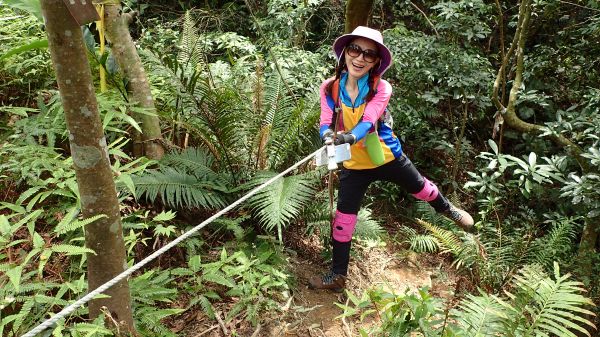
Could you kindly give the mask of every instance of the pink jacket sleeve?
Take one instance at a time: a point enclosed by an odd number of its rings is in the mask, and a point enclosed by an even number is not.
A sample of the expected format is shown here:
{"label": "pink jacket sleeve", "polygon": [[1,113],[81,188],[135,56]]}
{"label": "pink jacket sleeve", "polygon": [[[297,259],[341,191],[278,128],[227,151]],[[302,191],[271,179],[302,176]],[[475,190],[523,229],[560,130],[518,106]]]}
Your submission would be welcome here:
{"label": "pink jacket sleeve", "polygon": [[377,92],[370,102],[368,102],[365,108],[363,116],[363,121],[370,122],[374,125],[378,119],[382,116],[389,101],[392,93],[392,88],[388,81],[381,79],[380,80],[377,87]]}
{"label": "pink jacket sleeve", "polygon": [[320,104],[321,108],[320,121],[320,126],[326,125],[330,125],[332,121],[333,113],[332,109],[328,106],[326,88],[330,81],[334,80],[334,77],[331,78],[327,79],[321,84],[320,89]]}

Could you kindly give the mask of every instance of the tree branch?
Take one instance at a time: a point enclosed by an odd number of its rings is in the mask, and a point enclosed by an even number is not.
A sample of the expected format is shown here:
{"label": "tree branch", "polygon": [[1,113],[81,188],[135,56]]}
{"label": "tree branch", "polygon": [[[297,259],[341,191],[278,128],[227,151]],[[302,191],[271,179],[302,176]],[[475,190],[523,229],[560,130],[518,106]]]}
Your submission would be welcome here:
{"label": "tree branch", "polygon": [[430,20],[424,11],[423,11],[415,4],[411,1],[410,0],[411,5],[416,9],[424,16],[426,20],[430,25],[434,31],[437,38],[438,37],[439,39],[439,34],[434,25]]}
{"label": "tree branch", "polygon": [[[504,111],[504,119],[510,127],[518,131],[525,133],[539,134],[544,132],[546,128],[540,125],[529,123],[524,121],[517,116],[516,109],[516,103],[522,82],[524,66],[524,48],[531,15],[531,0],[524,0],[520,9],[520,24],[516,31],[519,33],[514,35],[517,40],[516,49],[516,69],[515,76],[512,87],[510,91],[508,103]],[[568,153],[572,154],[574,158],[578,163],[584,172],[589,170],[589,165],[585,159],[580,155],[584,152],[577,145],[567,138],[559,134],[554,134],[549,136],[550,139],[567,150]]]}

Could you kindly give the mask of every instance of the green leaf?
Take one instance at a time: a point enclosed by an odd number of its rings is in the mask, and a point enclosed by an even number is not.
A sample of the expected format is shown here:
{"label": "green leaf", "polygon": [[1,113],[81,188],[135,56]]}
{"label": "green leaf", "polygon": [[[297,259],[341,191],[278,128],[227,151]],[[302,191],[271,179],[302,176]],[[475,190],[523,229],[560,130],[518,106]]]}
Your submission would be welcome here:
{"label": "green leaf", "polygon": [[83,33],[83,37],[85,44],[86,47],[91,54],[95,54],[95,39],[89,28],[86,26],[82,26],[81,28]]}
{"label": "green leaf", "polygon": [[121,173],[121,175],[119,175],[119,180],[124,183],[133,196],[133,197],[137,199],[135,185],[131,176],[132,175],[130,175],[126,173]]}
{"label": "green leaf", "polygon": [[20,282],[22,271],[23,266],[17,266],[13,268],[12,268],[7,271],[6,272],[7,277],[8,275],[10,281],[15,289],[16,292],[18,292],[20,288]]}
{"label": "green leaf", "polygon": [[11,235],[12,237],[11,227],[6,216],[2,214],[1,216],[0,214],[0,235],[5,236]]}
{"label": "green leaf", "polygon": [[492,150],[497,156],[498,153],[498,147],[496,143],[491,139],[489,139],[488,142],[488,144]]}
{"label": "green leaf", "polygon": [[153,221],[169,221],[175,218],[176,214],[177,213],[170,210],[168,211],[163,211],[157,215],[153,218]]}
{"label": "green leaf", "polygon": [[43,23],[43,20],[40,0],[4,0],[3,2],[7,5],[11,7],[23,10],[35,16],[39,20]]}
{"label": "green leaf", "polygon": [[48,42],[47,38],[42,40],[36,40],[29,43],[12,49],[0,56],[0,61],[2,60],[10,57],[30,50],[37,49],[43,49],[48,47]]}
{"label": "green leaf", "polygon": [[108,55],[105,65],[105,68],[108,74],[113,75],[117,74],[119,71],[119,67],[117,62],[112,52]]}
{"label": "green leaf", "polygon": [[530,166],[535,166],[537,159],[536,153],[535,152],[531,152],[528,159]]}
{"label": "green leaf", "polygon": [[34,248],[39,249],[44,247],[45,243],[45,242],[41,236],[36,232],[34,232],[33,235],[33,244]]}
{"label": "green leaf", "polygon": [[193,271],[196,272],[200,271],[201,267],[201,256],[199,255],[195,255],[189,258],[188,264],[189,268]]}
{"label": "green leaf", "polygon": [[211,282],[225,286],[231,288],[235,287],[235,283],[234,281],[230,279],[225,277],[222,273],[218,272],[214,271],[216,272],[212,272],[206,273],[202,275],[202,279],[206,281]]}
{"label": "green leaf", "polygon": [[142,129],[141,128],[135,119],[130,116],[126,114],[123,114],[119,117],[121,118],[131,125],[133,127],[140,133],[142,133]]}
{"label": "green leaf", "polygon": [[68,255],[82,255],[88,253],[90,253],[96,255],[96,253],[92,250],[88,248],[76,246],[65,244],[58,244],[60,245],[55,245],[51,247],[52,251],[61,253],[65,253]]}
{"label": "green leaf", "polygon": [[[314,184],[315,180],[309,175],[297,175],[278,179],[263,189],[250,199],[249,202],[257,214],[262,225],[268,230],[278,229],[278,239],[282,240],[282,232],[281,228],[288,224],[299,215],[301,211],[314,197]],[[248,185],[254,188],[267,181],[277,174],[274,172],[262,172],[255,177]]]}
{"label": "green leaf", "polygon": [[74,231],[80,228],[82,228],[91,223],[97,220],[102,218],[106,218],[107,216],[103,214],[96,215],[92,217],[86,219],[80,220],[75,220],[76,215],[79,211],[75,208],[72,208],[69,212],[54,229],[54,232],[58,234],[64,234],[68,232]]}

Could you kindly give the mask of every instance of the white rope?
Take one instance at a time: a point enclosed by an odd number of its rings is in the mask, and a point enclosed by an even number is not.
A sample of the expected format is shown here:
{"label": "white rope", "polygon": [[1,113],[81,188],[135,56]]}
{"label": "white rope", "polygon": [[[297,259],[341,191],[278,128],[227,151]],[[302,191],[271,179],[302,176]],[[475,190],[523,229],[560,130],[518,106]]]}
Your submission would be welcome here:
{"label": "white rope", "polygon": [[39,333],[50,327],[59,320],[72,312],[98,295],[102,293],[117,283],[126,278],[142,267],[182,241],[188,238],[197,231],[257,193],[264,188],[283,176],[309,160],[325,148],[322,147],[279,174],[258,186],[236,201],[222,210],[218,212],[201,223],[163,247],[153,253],[128,269],[124,271],[78,300],[65,308],[21,337],[33,337]]}

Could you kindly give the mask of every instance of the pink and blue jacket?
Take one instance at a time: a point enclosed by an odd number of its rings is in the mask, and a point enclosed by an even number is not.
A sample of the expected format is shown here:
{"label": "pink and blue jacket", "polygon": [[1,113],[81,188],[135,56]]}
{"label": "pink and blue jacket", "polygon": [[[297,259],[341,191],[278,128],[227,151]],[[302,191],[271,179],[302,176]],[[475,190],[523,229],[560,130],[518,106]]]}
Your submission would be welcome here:
{"label": "pink and blue jacket", "polygon": [[[364,139],[367,134],[375,131],[375,123],[377,123],[377,130],[384,155],[384,164],[402,156],[402,148],[399,140],[392,130],[391,120],[388,115],[386,108],[392,93],[392,88],[388,81],[380,79],[374,96],[368,103],[365,99],[369,91],[368,74],[358,80],[359,94],[353,103],[345,88],[348,73],[343,73],[340,79],[339,97],[341,112],[338,116],[338,131],[350,131],[356,138],[356,143],[351,146],[351,158],[343,163],[345,168],[358,170],[374,168],[378,166],[373,164],[366,150]],[[331,96],[326,93],[326,88],[329,82],[335,79],[330,78],[323,82],[320,88],[321,105],[320,126],[320,136],[329,128],[333,129],[332,118],[336,103]]]}

